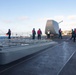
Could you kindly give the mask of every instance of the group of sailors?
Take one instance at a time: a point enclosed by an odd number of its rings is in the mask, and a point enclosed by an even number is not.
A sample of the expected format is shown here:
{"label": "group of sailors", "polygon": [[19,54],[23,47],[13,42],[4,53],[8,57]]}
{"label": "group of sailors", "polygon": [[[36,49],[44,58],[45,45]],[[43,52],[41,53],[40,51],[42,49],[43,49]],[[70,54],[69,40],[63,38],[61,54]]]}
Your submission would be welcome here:
{"label": "group of sailors", "polygon": [[[72,28],[72,34],[70,40],[74,39],[73,40],[75,43],[76,37],[76,29],[73,30]],[[42,32],[40,28],[39,28],[37,32],[37,36],[38,40],[41,39]],[[32,33],[32,39],[35,39],[36,33],[35,28],[33,28]],[[8,32],[5,34],[8,35],[8,39],[11,39],[11,31],[12,30],[8,29]],[[59,38],[63,39],[62,38],[62,30],[60,28],[58,32],[59,32]],[[47,38],[50,38],[50,30],[48,30],[47,33]]]}
{"label": "group of sailors", "polygon": [[[41,39],[42,32],[40,28],[39,28],[37,32],[37,36],[38,40]],[[33,29],[32,32],[32,39],[35,39],[36,32],[34,27]]]}
{"label": "group of sailors", "polygon": [[[40,28],[39,29],[37,32],[38,41],[40,39],[41,39],[42,32]],[[8,37],[8,39],[11,39],[11,30],[9,28],[8,31],[6,34]],[[35,39],[36,32],[34,27],[33,29],[32,32],[32,39]]]}
{"label": "group of sailors", "polygon": [[[76,29],[73,30],[72,28],[71,35],[70,41],[71,40],[73,40],[74,43],[76,39]],[[59,38],[63,39],[62,38],[62,32],[60,28],[59,30]]]}

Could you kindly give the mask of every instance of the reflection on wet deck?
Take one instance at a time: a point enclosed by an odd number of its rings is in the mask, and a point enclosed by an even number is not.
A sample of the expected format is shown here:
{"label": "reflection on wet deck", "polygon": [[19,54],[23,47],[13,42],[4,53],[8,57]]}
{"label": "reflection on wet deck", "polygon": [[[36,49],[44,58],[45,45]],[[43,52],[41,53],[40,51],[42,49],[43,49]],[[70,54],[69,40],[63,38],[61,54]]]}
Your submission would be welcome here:
{"label": "reflection on wet deck", "polygon": [[[38,73],[38,74],[45,75],[51,75],[49,74],[54,75],[58,75],[59,73],[65,65],[70,59],[73,55],[75,52],[75,47],[74,47],[67,42],[64,42],[60,44],[48,49],[42,54],[38,56],[35,60],[31,60],[31,61],[27,63],[29,64],[26,64],[23,71],[26,70],[28,70],[24,73],[27,74],[30,70],[29,71],[30,67],[33,74],[34,75]],[[17,67],[16,69],[18,69]],[[29,74],[31,74],[30,72]]]}

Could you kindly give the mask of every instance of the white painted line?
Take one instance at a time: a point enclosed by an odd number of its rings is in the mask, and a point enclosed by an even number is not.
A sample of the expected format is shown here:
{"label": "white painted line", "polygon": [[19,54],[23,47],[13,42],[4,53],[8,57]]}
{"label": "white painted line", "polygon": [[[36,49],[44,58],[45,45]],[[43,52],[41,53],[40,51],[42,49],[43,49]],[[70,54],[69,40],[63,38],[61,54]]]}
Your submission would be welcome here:
{"label": "white painted line", "polygon": [[57,75],[59,75],[59,74],[64,67],[72,57],[75,53],[76,52],[75,50],[66,62],[58,72]]}

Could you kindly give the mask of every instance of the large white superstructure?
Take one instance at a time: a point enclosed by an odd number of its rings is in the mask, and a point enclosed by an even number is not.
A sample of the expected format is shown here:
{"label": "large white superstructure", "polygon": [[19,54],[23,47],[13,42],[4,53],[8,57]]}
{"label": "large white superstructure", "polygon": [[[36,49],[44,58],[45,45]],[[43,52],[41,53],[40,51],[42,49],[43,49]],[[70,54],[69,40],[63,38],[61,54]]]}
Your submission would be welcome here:
{"label": "large white superstructure", "polygon": [[46,26],[45,29],[45,33],[46,35],[49,30],[50,32],[50,34],[60,34],[58,33],[59,27],[58,22],[57,22],[53,20],[47,20]]}

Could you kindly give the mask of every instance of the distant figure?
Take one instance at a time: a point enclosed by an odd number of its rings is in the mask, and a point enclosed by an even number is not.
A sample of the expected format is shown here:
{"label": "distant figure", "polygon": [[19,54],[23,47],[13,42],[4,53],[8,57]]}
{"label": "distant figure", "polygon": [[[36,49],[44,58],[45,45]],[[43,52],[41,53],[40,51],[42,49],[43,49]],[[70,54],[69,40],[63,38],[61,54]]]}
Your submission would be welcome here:
{"label": "distant figure", "polygon": [[74,29],[73,36],[73,40],[75,43],[76,33],[76,29]]}
{"label": "distant figure", "polygon": [[33,29],[32,32],[32,39],[35,39],[36,32],[34,27]]}
{"label": "distant figure", "polygon": [[48,28],[47,34],[47,38],[50,39],[50,30]]}
{"label": "distant figure", "polygon": [[59,38],[63,39],[62,38],[62,32],[60,28],[59,30]]}
{"label": "distant figure", "polygon": [[38,39],[41,39],[42,32],[40,28],[37,32],[38,36]]}
{"label": "distant figure", "polygon": [[74,32],[72,28],[71,38],[70,39],[71,41],[74,36]]}
{"label": "distant figure", "polygon": [[7,34],[8,35],[8,39],[11,39],[11,30],[9,28]]}

